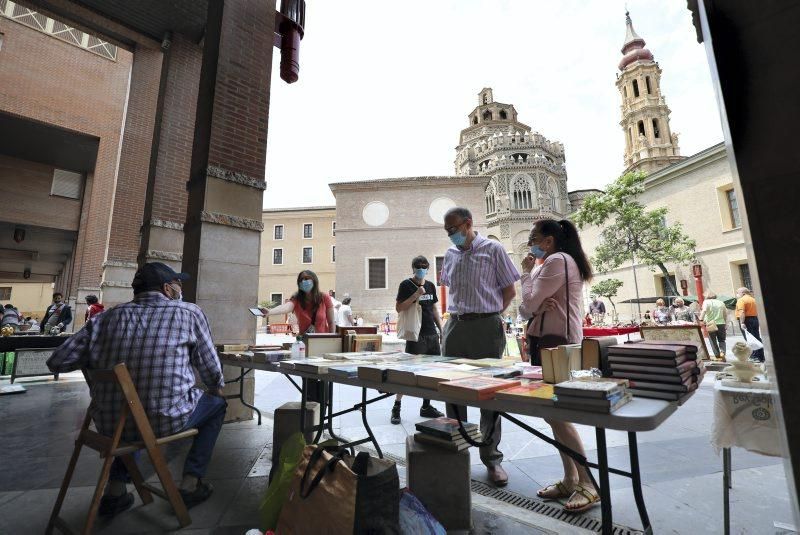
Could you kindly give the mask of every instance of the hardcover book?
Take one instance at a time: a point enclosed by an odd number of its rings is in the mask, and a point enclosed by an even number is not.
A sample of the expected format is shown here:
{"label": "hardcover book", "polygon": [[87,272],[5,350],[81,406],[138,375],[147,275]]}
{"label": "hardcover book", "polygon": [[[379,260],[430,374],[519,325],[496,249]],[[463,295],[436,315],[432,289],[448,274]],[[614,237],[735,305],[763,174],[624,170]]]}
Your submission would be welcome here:
{"label": "hardcover book", "polygon": [[542,364],[542,375],[545,382],[558,383],[570,380],[570,370],[580,370],[582,365],[581,345],[577,344],[571,344],[569,345],[562,345],[555,348],[547,348],[541,350]]}
{"label": "hardcover book", "polygon": [[[441,417],[417,423],[415,426],[416,430],[426,434],[440,437],[449,440],[455,437],[460,436],[458,420],[445,417]],[[478,425],[474,423],[467,422],[463,422],[463,426],[466,432],[470,434],[479,430]]]}
{"label": "hardcover book", "polygon": [[632,343],[620,344],[609,347],[609,354],[618,355],[646,356],[674,358],[687,352],[685,346],[668,345],[663,343],[659,344],[645,344],[636,342]]}
{"label": "hardcover book", "polygon": [[541,382],[529,382],[529,383],[499,391],[495,395],[495,400],[508,400],[529,402],[546,405],[553,405],[554,389],[553,385]]}
{"label": "hardcover book", "polygon": [[386,381],[387,373],[389,369],[399,365],[395,363],[375,363],[377,364],[363,365],[358,367],[358,377],[360,380],[376,382],[382,382]]}
{"label": "hardcover book", "polygon": [[[414,438],[415,442],[427,445],[431,445],[452,451],[461,451],[470,447],[470,444],[463,439],[450,441],[434,436],[423,433],[415,433]],[[475,436],[470,437],[477,441],[482,440],[480,433]]]}
{"label": "hardcover book", "polygon": [[625,392],[620,392],[608,400],[604,399],[600,400],[594,399],[575,397],[564,397],[558,396],[555,402],[555,407],[601,413],[610,413],[629,402],[633,397],[631,393]]}
{"label": "hardcover book", "polygon": [[699,368],[698,362],[701,366],[703,361],[688,361],[688,360],[676,366],[653,366],[637,364],[611,363],[610,368],[613,372],[620,371],[638,373],[647,373],[652,374],[678,376],[690,371],[698,372]]}
{"label": "hardcover book", "polygon": [[468,377],[470,378],[458,379],[439,383],[438,388],[441,393],[455,398],[467,400],[483,400],[492,399],[497,391],[521,385],[519,380],[500,379],[492,377]]}
{"label": "hardcover book", "polygon": [[474,371],[476,375],[500,378],[513,378],[521,376],[522,372],[518,368],[510,367],[486,367],[482,368],[478,368]]}
{"label": "hardcover book", "polygon": [[457,369],[441,369],[443,370],[422,371],[416,374],[417,382],[418,387],[432,389],[436,390],[440,382],[471,377],[475,377],[474,373],[467,371],[461,371]]}
{"label": "hardcover book", "polygon": [[640,373],[625,371],[618,371],[614,370],[611,375],[615,378],[624,378],[634,381],[652,381],[661,383],[678,384],[682,384],[691,379],[694,374],[694,370],[690,370],[681,375],[658,374]]}
{"label": "hardcover book", "polygon": [[667,391],[683,393],[688,392],[690,387],[697,384],[692,378],[691,378],[680,384],[672,384],[648,381],[639,381],[641,380],[631,381],[630,387],[639,390],[648,390]]}
{"label": "hardcover book", "polygon": [[554,390],[555,395],[559,397],[564,395],[591,398],[604,399],[624,390],[628,385],[628,381],[624,379],[604,379],[593,381],[578,381],[574,380],[562,382],[555,385]]}
{"label": "hardcover book", "polygon": [[671,358],[652,356],[626,356],[611,354],[609,354],[607,358],[610,366],[616,363],[621,364],[639,364],[651,366],[661,366],[674,368],[683,363],[689,360],[686,354]]}
{"label": "hardcover book", "polygon": [[428,371],[433,371],[451,368],[448,364],[435,362],[414,364],[407,364],[405,360],[403,364],[387,370],[386,378],[386,382],[411,386],[417,386],[417,373]]}
{"label": "hardcover book", "polygon": [[629,389],[629,393],[636,397],[640,397],[673,401],[678,401],[693,391],[697,389],[699,383],[694,383],[688,387],[687,392],[676,392],[642,389],[632,387]]}
{"label": "hardcover book", "polygon": [[450,361],[454,364],[465,364],[478,367],[509,367],[514,365],[515,360],[508,359],[488,358],[473,359],[465,358],[460,358]]}

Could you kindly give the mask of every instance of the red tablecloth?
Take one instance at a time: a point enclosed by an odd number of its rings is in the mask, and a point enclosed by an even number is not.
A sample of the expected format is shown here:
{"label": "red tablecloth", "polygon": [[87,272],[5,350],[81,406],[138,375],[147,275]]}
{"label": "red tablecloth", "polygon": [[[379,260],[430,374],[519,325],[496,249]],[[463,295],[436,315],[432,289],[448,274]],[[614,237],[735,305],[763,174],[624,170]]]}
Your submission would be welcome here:
{"label": "red tablecloth", "polygon": [[583,333],[584,337],[590,337],[613,336],[630,334],[639,332],[639,327],[583,327]]}

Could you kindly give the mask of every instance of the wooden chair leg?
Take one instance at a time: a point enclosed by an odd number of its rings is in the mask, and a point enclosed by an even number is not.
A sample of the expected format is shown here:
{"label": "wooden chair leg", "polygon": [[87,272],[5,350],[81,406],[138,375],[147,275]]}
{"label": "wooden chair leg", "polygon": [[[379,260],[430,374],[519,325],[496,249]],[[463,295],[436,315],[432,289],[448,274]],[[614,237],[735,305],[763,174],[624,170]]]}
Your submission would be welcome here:
{"label": "wooden chair leg", "polygon": [[100,502],[102,498],[104,490],[109,478],[111,465],[115,459],[111,456],[107,456],[104,461],[103,465],[92,500],[89,511],[82,533],[84,535],[90,535],[91,533],[94,522],[98,513]]}
{"label": "wooden chair leg", "polygon": [[128,455],[120,456],[126,467],[134,485],[144,505],[154,502],[151,492],[144,486],[144,481],[140,471],[132,455]]}
{"label": "wooden chair leg", "polygon": [[64,500],[80,454],[83,443],[76,440],[75,446],[63,481],[46,529],[46,535],[52,534]]}
{"label": "wooden chair leg", "polygon": [[173,509],[181,527],[185,527],[191,524],[191,518],[171,474],[161,451],[158,446],[146,447],[146,449],[152,464],[158,476],[164,490]]}

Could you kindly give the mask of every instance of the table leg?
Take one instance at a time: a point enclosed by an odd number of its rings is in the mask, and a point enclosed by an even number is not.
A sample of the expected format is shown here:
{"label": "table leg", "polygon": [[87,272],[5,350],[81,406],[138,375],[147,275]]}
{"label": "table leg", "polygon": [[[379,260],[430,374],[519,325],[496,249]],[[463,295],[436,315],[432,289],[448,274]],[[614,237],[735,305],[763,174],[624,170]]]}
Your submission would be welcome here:
{"label": "table leg", "polygon": [[[320,393],[322,399],[318,400],[320,408],[320,421],[314,438],[312,441],[313,444],[318,444],[320,440],[325,426],[326,408],[327,390],[324,388],[322,388]],[[308,384],[314,385],[315,383],[308,382]]]}
{"label": "table leg", "polygon": [[612,535],[613,524],[608,464],[605,428],[596,427],[596,432],[597,450],[600,485],[599,489],[601,500],[602,530],[602,535]]}
{"label": "table leg", "polygon": [[731,452],[730,448],[723,448],[722,452],[723,456],[723,505],[724,527],[724,535],[730,535],[730,495],[731,483],[730,479],[731,465]]}
{"label": "table leg", "polygon": [[628,435],[630,461],[631,475],[634,497],[643,527],[645,533],[652,533],[652,528],[648,516],[642,491],[637,439],[635,432],[629,432]]}
{"label": "table leg", "polygon": [[306,379],[301,377],[301,387],[300,391],[301,395],[301,409],[299,414],[300,422],[300,431],[305,437],[305,424],[306,402],[307,401],[306,394]]}
{"label": "table leg", "polygon": [[376,451],[380,459],[384,457],[381,449],[369,425],[367,418],[367,388],[362,388],[362,403],[361,412],[363,425],[368,434],[369,438],[372,442],[375,447]]}
{"label": "table leg", "polygon": [[239,387],[239,398],[242,404],[247,407],[250,408],[256,412],[258,416],[258,425],[261,425],[262,416],[260,411],[254,406],[247,403],[244,398],[244,380],[246,374],[254,370],[248,369],[246,373],[244,368],[240,368]]}
{"label": "table leg", "polygon": [[333,427],[333,398],[334,386],[333,382],[328,382],[328,398],[327,403],[328,407],[327,426],[328,431],[331,437],[341,443],[346,443],[346,441],[340,437],[335,434]]}

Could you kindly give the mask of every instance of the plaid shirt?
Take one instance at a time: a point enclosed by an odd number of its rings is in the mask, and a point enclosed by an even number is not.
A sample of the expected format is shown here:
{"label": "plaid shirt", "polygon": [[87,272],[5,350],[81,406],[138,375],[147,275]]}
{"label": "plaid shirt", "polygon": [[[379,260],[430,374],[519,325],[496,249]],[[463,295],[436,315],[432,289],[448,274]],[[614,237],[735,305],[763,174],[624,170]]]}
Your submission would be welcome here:
{"label": "plaid shirt", "polygon": [[[123,361],[126,365],[156,436],[165,436],[182,430],[196,407],[202,393],[196,386],[194,366],[203,382],[210,388],[222,388],[224,384],[221,368],[211,337],[208,320],[196,304],[170,300],[160,292],[146,292],[136,295],[133,301],[119,305],[93,318],[78,332],[56,350],[46,363],[53,372],[65,372],[83,368],[94,369],[109,369]],[[95,384],[91,389],[91,413],[99,432],[110,436],[119,417],[123,397],[121,391],[113,384]],[[123,439],[130,441],[139,439],[133,421],[128,418]]]}

